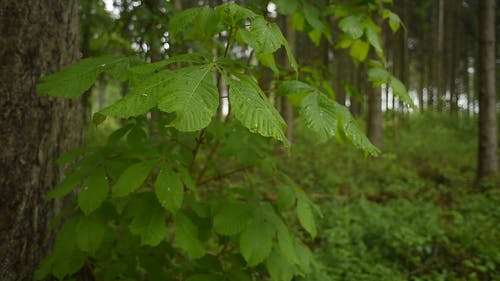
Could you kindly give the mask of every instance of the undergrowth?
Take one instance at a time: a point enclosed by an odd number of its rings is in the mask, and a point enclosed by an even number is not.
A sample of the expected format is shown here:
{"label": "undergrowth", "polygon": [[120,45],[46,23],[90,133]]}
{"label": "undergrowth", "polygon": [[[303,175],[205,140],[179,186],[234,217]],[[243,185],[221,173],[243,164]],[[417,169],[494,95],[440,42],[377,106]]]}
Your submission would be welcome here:
{"label": "undergrowth", "polygon": [[310,242],[314,249],[317,264],[315,273],[303,280],[344,280],[348,281],[379,280],[500,280],[500,196],[497,183],[475,184],[476,150],[476,120],[470,119],[432,115],[422,115],[393,118],[386,118],[383,154],[378,158],[362,158],[360,152],[345,145],[328,143],[317,146],[298,124],[296,143],[293,147],[290,160],[281,166],[307,191],[311,193],[323,212],[318,238]]}

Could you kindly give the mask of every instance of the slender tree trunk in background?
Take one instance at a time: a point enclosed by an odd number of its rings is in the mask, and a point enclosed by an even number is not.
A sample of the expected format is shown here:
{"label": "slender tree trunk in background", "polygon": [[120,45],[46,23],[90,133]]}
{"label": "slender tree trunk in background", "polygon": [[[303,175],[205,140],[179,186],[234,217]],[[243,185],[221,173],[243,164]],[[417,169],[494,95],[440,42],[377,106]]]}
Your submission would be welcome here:
{"label": "slender tree trunk in background", "polygon": [[335,96],[337,102],[342,105],[345,105],[346,97],[345,89],[344,86],[346,62],[345,63],[346,57],[346,52],[342,50],[337,50],[335,53],[336,55],[333,61],[334,64],[335,74],[334,84]]}
{"label": "slender tree trunk in background", "polygon": [[478,80],[479,88],[479,142],[478,165],[478,180],[496,176],[498,168],[497,153],[497,131],[496,106],[495,53],[495,0],[483,0],[479,2],[479,64]]}
{"label": "slender tree trunk in background", "polygon": [[[148,52],[151,62],[156,62],[162,60],[161,49],[161,43],[159,35],[157,31],[157,27],[158,23],[156,20],[151,20],[148,24],[147,28],[151,39],[149,43],[148,41],[149,48]],[[160,4],[158,0],[147,0],[145,3],[147,8],[152,15],[160,15],[161,13],[159,7]]]}
{"label": "slender tree trunk in background", "polygon": [[[350,75],[350,86],[357,91],[359,88],[359,68],[357,68],[354,64],[351,59],[349,59]],[[350,108],[349,106],[350,111],[353,116],[359,116],[360,107],[360,103],[359,98],[358,96],[351,95],[350,98]]]}
{"label": "slender tree trunk in background", "polygon": [[382,128],[383,118],[381,105],[381,94],[380,87],[372,88],[374,87],[368,87],[367,96],[368,111],[367,114],[367,135],[370,140],[374,145],[380,149],[382,148]]}
{"label": "slender tree trunk in background", "polygon": [[438,17],[437,46],[437,56],[435,61],[436,69],[435,73],[436,75],[437,91],[436,96],[437,108],[438,112],[441,112],[443,108],[443,101],[445,94],[446,87],[446,83],[444,77],[445,73],[444,72],[445,63],[444,62],[444,20],[445,12],[444,14],[445,4],[445,0],[439,0]]}
{"label": "slender tree trunk in background", "polygon": [[[288,101],[286,96],[282,96],[282,114],[287,125],[286,133],[286,137],[292,142],[294,141],[293,127],[294,119],[294,114],[292,105]],[[293,29],[291,16],[286,16],[285,20],[285,24],[286,38],[289,44],[291,50],[295,55],[296,43],[296,33],[294,29]],[[290,72],[291,70],[289,62],[286,62],[287,68]]]}
{"label": "slender tree trunk in background", "polygon": [[0,5],[0,94],[0,194],[0,280],[7,281],[32,280],[34,271],[42,257],[46,255],[53,239],[53,230],[50,226],[50,221],[61,207],[61,203],[45,202],[44,197],[61,179],[63,173],[62,168],[53,162],[62,154],[78,146],[81,142],[83,122],[81,99],[66,100],[37,96],[35,85],[41,76],[57,71],[79,58],[79,28],[78,1],[72,0],[59,1],[53,0],[1,0]]}
{"label": "slender tree trunk in background", "polygon": [[[400,71],[399,75],[400,79],[406,87],[410,90],[409,69],[409,61],[408,38],[408,31],[405,29],[401,29],[400,32],[399,44],[400,46],[400,59],[399,64],[400,62],[399,71]],[[406,0],[400,0],[400,12],[402,16],[402,20],[407,26],[409,23],[408,12],[406,6]],[[407,106],[401,99],[400,103],[401,112],[406,113]]]}
{"label": "slender tree trunk in background", "polygon": [[447,70],[447,88],[450,94],[449,103],[449,110],[450,114],[456,114],[458,109],[457,107],[458,95],[456,91],[457,58],[456,54],[457,50],[456,30],[457,32],[456,23],[456,16],[457,10],[456,1],[450,1],[446,7],[448,16],[447,17],[446,31],[447,41],[446,39],[447,47],[447,64],[446,62]]}
{"label": "slender tree trunk in background", "polygon": [[426,83],[425,79],[426,77],[425,73],[426,71],[426,67],[422,59],[421,62],[419,64],[420,77],[418,93],[418,102],[420,114],[424,112],[424,90],[426,87]]}

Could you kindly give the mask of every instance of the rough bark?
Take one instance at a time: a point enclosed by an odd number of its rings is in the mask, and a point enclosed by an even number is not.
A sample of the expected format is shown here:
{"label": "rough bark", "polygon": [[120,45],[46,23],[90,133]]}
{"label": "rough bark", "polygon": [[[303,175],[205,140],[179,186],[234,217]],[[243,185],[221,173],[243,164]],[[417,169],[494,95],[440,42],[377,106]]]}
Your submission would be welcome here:
{"label": "rough bark", "polygon": [[7,281],[32,280],[34,271],[42,257],[47,254],[54,234],[49,222],[59,208],[59,202],[45,203],[44,195],[62,178],[62,168],[53,162],[57,157],[80,144],[83,117],[80,99],[64,100],[37,96],[35,86],[41,76],[54,72],[69,64],[78,58],[79,21],[77,0],[58,1],[54,0],[1,0],[0,5],[0,82],[0,194],[0,279]]}
{"label": "rough bark", "polygon": [[478,76],[479,94],[479,142],[478,165],[478,178],[482,179],[496,176],[498,168],[497,155],[497,131],[496,108],[495,54],[495,0],[483,0],[479,2],[479,60],[478,64],[479,68]]}

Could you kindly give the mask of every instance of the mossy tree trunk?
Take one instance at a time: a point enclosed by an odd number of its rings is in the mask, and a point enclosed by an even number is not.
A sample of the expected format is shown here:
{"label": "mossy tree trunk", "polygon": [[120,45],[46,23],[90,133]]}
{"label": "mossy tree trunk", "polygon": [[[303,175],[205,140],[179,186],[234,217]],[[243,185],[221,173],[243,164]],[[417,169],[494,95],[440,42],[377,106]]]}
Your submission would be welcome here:
{"label": "mossy tree trunk", "polygon": [[37,96],[36,85],[41,76],[57,71],[79,58],[79,19],[78,10],[79,4],[77,0],[1,0],[0,5],[0,84],[0,193],[0,279],[7,281],[32,280],[34,271],[42,257],[46,255],[53,238],[53,230],[50,226],[50,221],[59,208],[60,203],[45,203],[44,195],[59,182],[63,173],[62,168],[53,161],[63,153],[76,147],[81,143],[83,116],[81,99],[65,100]]}

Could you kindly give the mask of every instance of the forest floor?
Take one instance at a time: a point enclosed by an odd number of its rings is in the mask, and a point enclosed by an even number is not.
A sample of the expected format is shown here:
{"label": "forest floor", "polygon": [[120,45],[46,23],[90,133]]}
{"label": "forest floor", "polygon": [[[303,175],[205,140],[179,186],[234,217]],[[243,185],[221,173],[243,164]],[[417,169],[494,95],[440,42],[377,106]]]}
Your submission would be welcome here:
{"label": "forest floor", "polygon": [[386,280],[500,280],[500,201],[499,182],[475,183],[477,143],[477,128],[475,119],[430,115],[414,115],[395,118],[387,115],[384,127],[385,136],[383,152],[379,158],[368,157],[348,144],[331,143],[318,145],[298,127],[296,141],[291,153],[293,161],[286,161],[284,168],[313,197],[323,212],[323,218],[318,219],[320,226],[319,237],[307,243],[314,247],[317,262],[314,276],[306,280]]}

